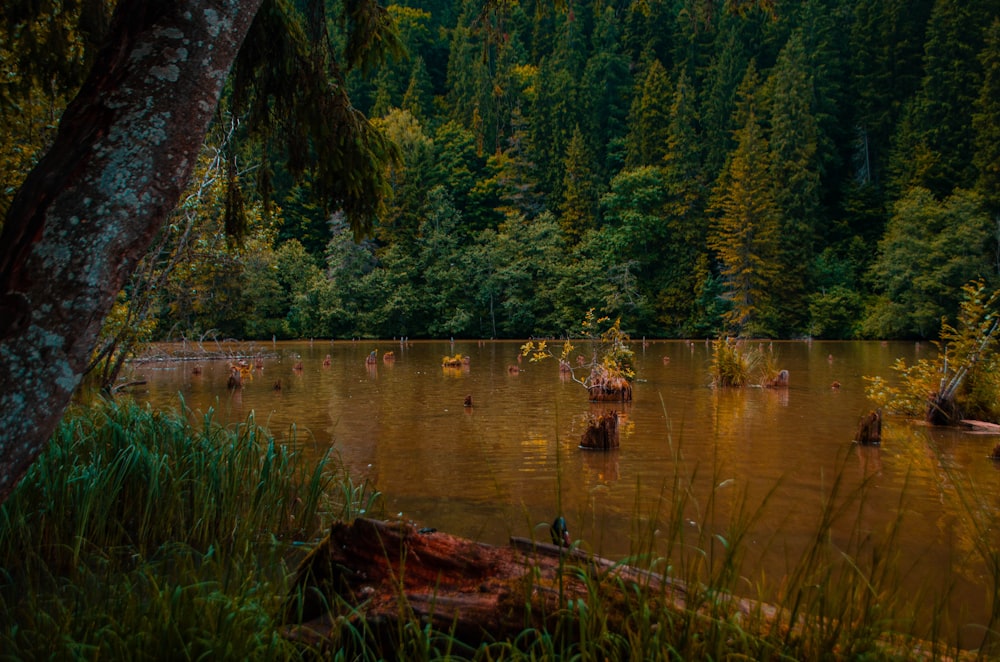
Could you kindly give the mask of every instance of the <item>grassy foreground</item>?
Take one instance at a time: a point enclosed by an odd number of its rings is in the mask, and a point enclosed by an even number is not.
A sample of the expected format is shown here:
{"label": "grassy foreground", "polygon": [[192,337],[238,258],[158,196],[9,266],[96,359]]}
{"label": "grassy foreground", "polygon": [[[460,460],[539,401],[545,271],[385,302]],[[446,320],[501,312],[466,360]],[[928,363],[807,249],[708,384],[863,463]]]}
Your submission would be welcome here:
{"label": "grassy foreground", "polygon": [[[250,420],[235,428],[223,428],[209,414],[197,420],[189,410],[161,414],[127,401],[72,411],[14,495],[0,509],[0,659],[211,659],[256,660],[311,659],[321,652],[288,642],[278,621],[297,559],[334,519],[351,519],[373,506],[378,497],[364,485],[356,486],[331,457],[311,467]],[[345,624],[342,648],[320,654],[337,659],[729,659],[942,659],[961,656],[944,642],[953,626],[944,615],[946,596],[928,595],[923,603],[926,619],[900,591],[898,555],[893,545],[899,521],[876,540],[859,532],[844,549],[829,543],[832,528],[853,516],[865,496],[835,480],[817,522],[813,544],[779,581],[749,582],[742,572],[747,535],[762,508],[737,503],[726,531],[685,533],[690,492],[682,477],[675,475],[666,510],[636,523],[669,533],[632,560],[683,581],[689,589],[683,609],[638,586],[627,587],[627,610],[606,601],[597,581],[587,600],[568,603],[560,625],[552,633],[526,629],[519,638],[468,649],[445,633],[416,624],[401,628],[395,643],[367,643],[363,626]],[[1000,563],[994,563],[992,582],[997,587]]]}

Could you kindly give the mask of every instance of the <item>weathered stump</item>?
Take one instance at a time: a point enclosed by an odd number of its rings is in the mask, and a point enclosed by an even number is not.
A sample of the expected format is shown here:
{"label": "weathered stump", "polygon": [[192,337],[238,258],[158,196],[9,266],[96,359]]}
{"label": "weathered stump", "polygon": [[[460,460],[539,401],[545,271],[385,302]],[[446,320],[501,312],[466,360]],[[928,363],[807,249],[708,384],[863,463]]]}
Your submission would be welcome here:
{"label": "weathered stump", "polygon": [[764,385],[767,388],[788,388],[790,384],[790,375],[788,370],[781,370],[772,378],[766,381]]}
{"label": "weathered stump", "polygon": [[589,419],[587,428],[581,436],[580,448],[591,450],[609,450],[618,448],[620,444],[619,419],[618,412],[613,410]]}
{"label": "weathered stump", "polygon": [[609,614],[609,626],[620,624],[628,614],[629,602],[637,585],[655,592],[654,603],[665,599],[671,607],[684,608],[685,589],[658,574],[625,566],[577,550],[513,537],[509,547],[497,547],[437,532],[422,533],[409,524],[359,519],[352,524],[335,523],[327,537],[301,563],[283,615],[287,636],[317,650],[345,645],[340,630],[347,624],[368,635],[376,645],[391,647],[406,621],[429,624],[474,648],[484,642],[514,638],[528,628],[553,630],[573,601],[588,597],[588,590],[598,585],[601,592],[614,598],[615,611]]}
{"label": "weathered stump", "polygon": [[953,397],[948,397],[934,392],[928,399],[928,403],[925,420],[932,425],[953,425],[964,417],[958,405]]}
{"label": "weathered stump", "polygon": [[855,441],[862,445],[879,445],[881,442],[882,418],[881,409],[870,412],[862,417],[859,423],[858,431],[855,436]]}
{"label": "weathered stump", "polygon": [[631,402],[632,398],[632,386],[626,379],[610,379],[608,380],[595,380],[588,388],[589,399],[593,402]]}

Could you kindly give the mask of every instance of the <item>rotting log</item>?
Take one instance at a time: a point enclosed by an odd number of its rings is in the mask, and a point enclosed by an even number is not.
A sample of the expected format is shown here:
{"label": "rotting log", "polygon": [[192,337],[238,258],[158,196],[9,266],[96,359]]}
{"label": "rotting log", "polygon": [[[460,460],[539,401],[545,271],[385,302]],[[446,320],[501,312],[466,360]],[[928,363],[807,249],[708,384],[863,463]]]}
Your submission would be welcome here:
{"label": "rotting log", "polygon": [[591,450],[609,450],[618,448],[620,444],[619,417],[617,411],[612,410],[595,417],[591,417],[587,427],[581,437],[580,448]]}
{"label": "rotting log", "polygon": [[470,646],[511,639],[528,628],[554,630],[571,601],[589,597],[588,582],[597,582],[618,608],[617,621],[628,615],[628,603],[635,593],[623,590],[627,586],[642,586],[652,592],[654,601],[665,601],[679,609],[685,605],[685,590],[668,578],[571,549],[514,537],[508,547],[493,546],[435,531],[423,534],[410,524],[359,519],[350,524],[334,523],[328,536],[301,563],[283,615],[287,636],[317,649],[339,645],[340,629],[348,622],[384,645],[390,645],[404,621],[428,624]]}
{"label": "rotting log", "polygon": [[[321,657],[334,651],[351,655],[350,646],[360,644],[393,657],[400,634],[408,624],[429,625],[440,632],[449,633],[453,641],[475,649],[484,643],[513,640],[530,628],[551,633],[574,620],[575,606],[601,599],[607,630],[625,633],[628,615],[637,607],[682,611],[695,610],[709,627],[720,614],[705,612],[723,607],[732,617],[767,628],[800,633],[809,620],[802,615],[789,625],[786,611],[770,604],[716,592],[707,602],[705,593],[663,575],[588,554],[581,550],[512,537],[508,547],[496,547],[405,523],[359,519],[351,523],[334,523],[329,534],[301,563],[283,615],[284,635]],[[937,658],[935,644],[886,633],[879,638],[878,648],[890,658]],[[364,635],[364,641],[342,635],[348,625]],[[961,651],[953,660],[979,659]]]}

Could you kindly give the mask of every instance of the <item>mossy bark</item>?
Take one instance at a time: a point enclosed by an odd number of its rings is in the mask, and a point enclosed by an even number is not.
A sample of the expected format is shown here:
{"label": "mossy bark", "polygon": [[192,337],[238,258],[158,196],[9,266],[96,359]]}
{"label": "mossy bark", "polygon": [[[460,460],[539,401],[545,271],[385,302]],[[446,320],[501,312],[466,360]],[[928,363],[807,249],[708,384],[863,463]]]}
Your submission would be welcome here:
{"label": "mossy bark", "polygon": [[117,4],[108,39],[84,85],[64,112],[53,146],[30,173],[12,203],[0,237],[0,503],[8,496],[48,441],[84,372],[102,323],[124,283],[177,202],[189,178],[234,59],[262,0],[176,0],[169,2],[123,0]]}

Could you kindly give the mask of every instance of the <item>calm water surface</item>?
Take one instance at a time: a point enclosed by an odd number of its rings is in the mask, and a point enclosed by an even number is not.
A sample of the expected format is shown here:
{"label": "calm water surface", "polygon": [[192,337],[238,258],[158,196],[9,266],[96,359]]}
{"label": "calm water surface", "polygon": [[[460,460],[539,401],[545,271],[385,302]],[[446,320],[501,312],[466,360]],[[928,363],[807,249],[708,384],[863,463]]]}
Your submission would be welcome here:
{"label": "calm water surface", "polygon": [[[616,559],[647,548],[650,536],[680,497],[673,487],[675,476],[690,487],[685,516],[693,536],[700,526],[724,536],[734,505],[743,501],[753,509],[768,500],[749,537],[747,573],[754,586],[761,576],[780,578],[814,538],[821,506],[839,476],[844,493],[868,485],[864,502],[851,507],[832,529],[833,543],[848,551],[857,532],[877,538],[902,514],[900,569],[915,591],[953,583],[953,615],[963,643],[975,645],[980,635],[973,624],[984,622],[989,575],[976,551],[971,514],[992,528],[1000,505],[1000,474],[987,456],[1000,437],[936,430],[894,419],[887,420],[882,448],[859,448],[851,442],[861,415],[867,411],[863,375],[890,375],[889,365],[899,356],[910,362],[931,354],[932,346],[909,343],[774,342],[779,364],[791,372],[789,390],[715,390],[709,387],[710,346],[703,342],[667,341],[635,342],[638,380],[631,405],[590,405],[581,386],[560,377],[555,363],[524,364],[513,374],[520,342],[447,342],[337,341],[261,344],[265,368],[239,390],[227,391],[228,361],[203,361],[201,375],[192,374],[193,362],[154,362],[134,366],[137,375],[148,380],[148,391],[136,396],[158,407],[176,407],[179,393],[196,412],[213,408],[224,422],[241,422],[253,411],[258,422],[317,456],[334,446],[355,479],[368,478],[384,495],[388,512],[440,530],[503,545],[510,535],[547,537],[547,524],[560,511],[567,518],[572,536],[593,551]],[[577,445],[588,415],[612,407],[623,413],[621,449],[608,453],[581,451]],[[471,357],[466,369],[442,369],[441,358],[458,353]],[[395,352],[394,363],[364,364],[371,350]],[[471,394],[473,407],[462,406]]]}

